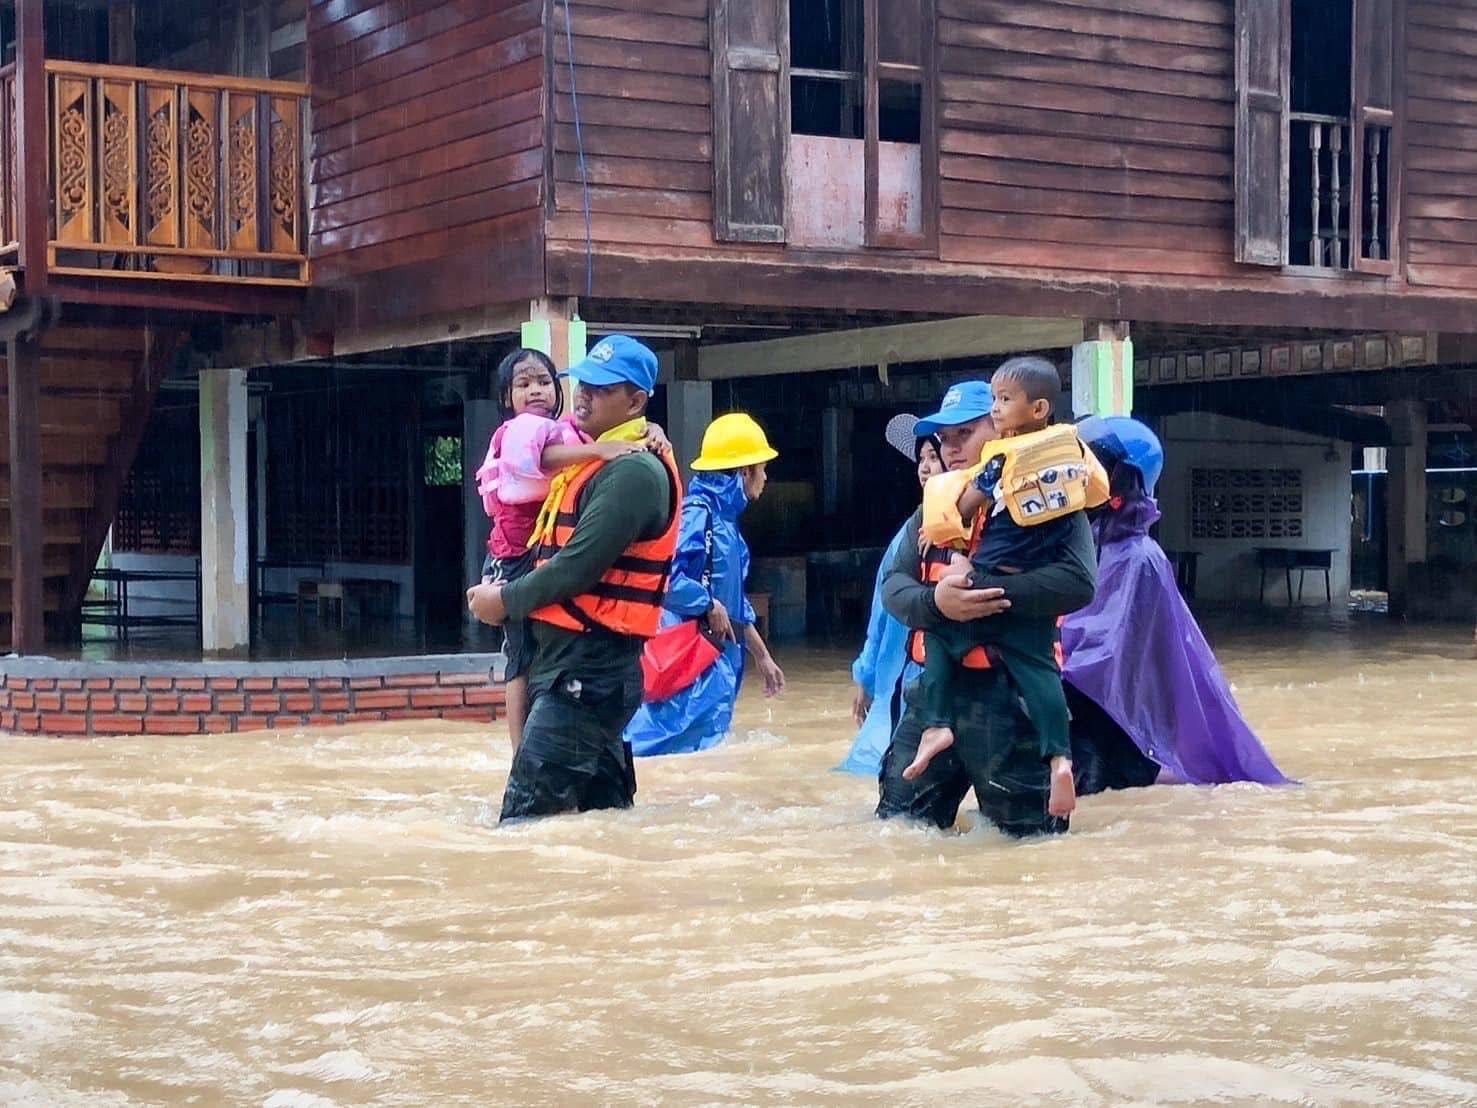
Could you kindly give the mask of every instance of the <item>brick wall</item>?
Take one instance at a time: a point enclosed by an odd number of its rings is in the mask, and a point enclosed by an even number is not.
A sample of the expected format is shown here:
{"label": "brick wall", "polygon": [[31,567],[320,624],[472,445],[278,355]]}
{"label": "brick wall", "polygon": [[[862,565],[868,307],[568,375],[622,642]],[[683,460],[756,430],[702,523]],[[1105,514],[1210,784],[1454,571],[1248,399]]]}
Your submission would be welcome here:
{"label": "brick wall", "polygon": [[0,659],[0,730],[23,734],[66,735],[194,735],[422,719],[444,719],[489,722],[497,718],[504,700],[503,689],[489,684],[487,656],[464,655],[324,663],[198,663],[96,664],[25,658]]}

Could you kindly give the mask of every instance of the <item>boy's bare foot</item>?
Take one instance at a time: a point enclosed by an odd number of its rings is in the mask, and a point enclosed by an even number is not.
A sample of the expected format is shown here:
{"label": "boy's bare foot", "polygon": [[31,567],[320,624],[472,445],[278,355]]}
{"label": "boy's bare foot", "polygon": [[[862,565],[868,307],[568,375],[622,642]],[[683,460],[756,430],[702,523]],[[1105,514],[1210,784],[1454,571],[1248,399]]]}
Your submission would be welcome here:
{"label": "boy's bare foot", "polygon": [[904,780],[915,780],[926,771],[933,758],[953,745],[955,737],[951,729],[946,727],[936,727],[923,730],[918,750],[914,760],[903,772]]}
{"label": "boy's bare foot", "polygon": [[1068,818],[1074,810],[1076,803],[1075,786],[1071,761],[1067,758],[1057,757],[1052,760],[1050,777],[1051,781],[1047,812],[1053,817]]}

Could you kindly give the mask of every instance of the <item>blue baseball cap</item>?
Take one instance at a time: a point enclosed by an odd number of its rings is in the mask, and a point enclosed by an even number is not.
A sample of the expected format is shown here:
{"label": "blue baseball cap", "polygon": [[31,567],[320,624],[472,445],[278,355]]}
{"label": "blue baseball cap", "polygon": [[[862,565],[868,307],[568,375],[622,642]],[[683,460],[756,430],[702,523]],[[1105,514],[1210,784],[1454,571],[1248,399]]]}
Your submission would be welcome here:
{"label": "blue baseball cap", "polygon": [[624,335],[611,335],[597,344],[584,359],[569,368],[567,374],[576,381],[593,387],[603,387],[625,383],[648,393],[654,390],[658,374],[658,359],[654,352],[637,340]]}
{"label": "blue baseball cap", "polygon": [[919,421],[915,429],[917,436],[936,435],[939,429],[969,423],[989,415],[993,405],[993,394],[988,383],[981,381],[967,381],[952,386],[945,394],[939,411]]}

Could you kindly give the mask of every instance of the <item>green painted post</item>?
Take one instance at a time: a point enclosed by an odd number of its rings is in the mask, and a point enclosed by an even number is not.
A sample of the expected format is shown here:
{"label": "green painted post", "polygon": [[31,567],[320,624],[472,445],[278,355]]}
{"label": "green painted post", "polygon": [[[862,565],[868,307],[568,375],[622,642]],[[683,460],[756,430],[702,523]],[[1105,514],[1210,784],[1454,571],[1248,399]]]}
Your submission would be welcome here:
{"label": "green painted post", "polygon": [[1131,415],[1134,389],[1133,372],[1134,359],[1132,340],[1126,337],[1121,340],[1099,340],[1083,342],[1073,350],[1073,412],[1079,417],[1090,415]]}

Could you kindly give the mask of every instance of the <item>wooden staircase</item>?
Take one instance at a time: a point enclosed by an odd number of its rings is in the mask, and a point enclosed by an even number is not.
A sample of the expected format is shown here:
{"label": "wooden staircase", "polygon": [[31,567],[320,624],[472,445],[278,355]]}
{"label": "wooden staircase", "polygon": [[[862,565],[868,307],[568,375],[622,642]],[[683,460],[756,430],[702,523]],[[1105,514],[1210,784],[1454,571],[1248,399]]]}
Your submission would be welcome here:
{"label": "wooden staircase", "polygon": [[[40,337],[40,419],[44,547],[42,556],[48,637],[73,627],[146,425],[173,343],[145,327],[64,325],[45,330]],[[0,375],[0,644],[10,649],[14,553],[12,548],[8,365]],[[5,347],[0,344],[0,365],[4,365]]]}

